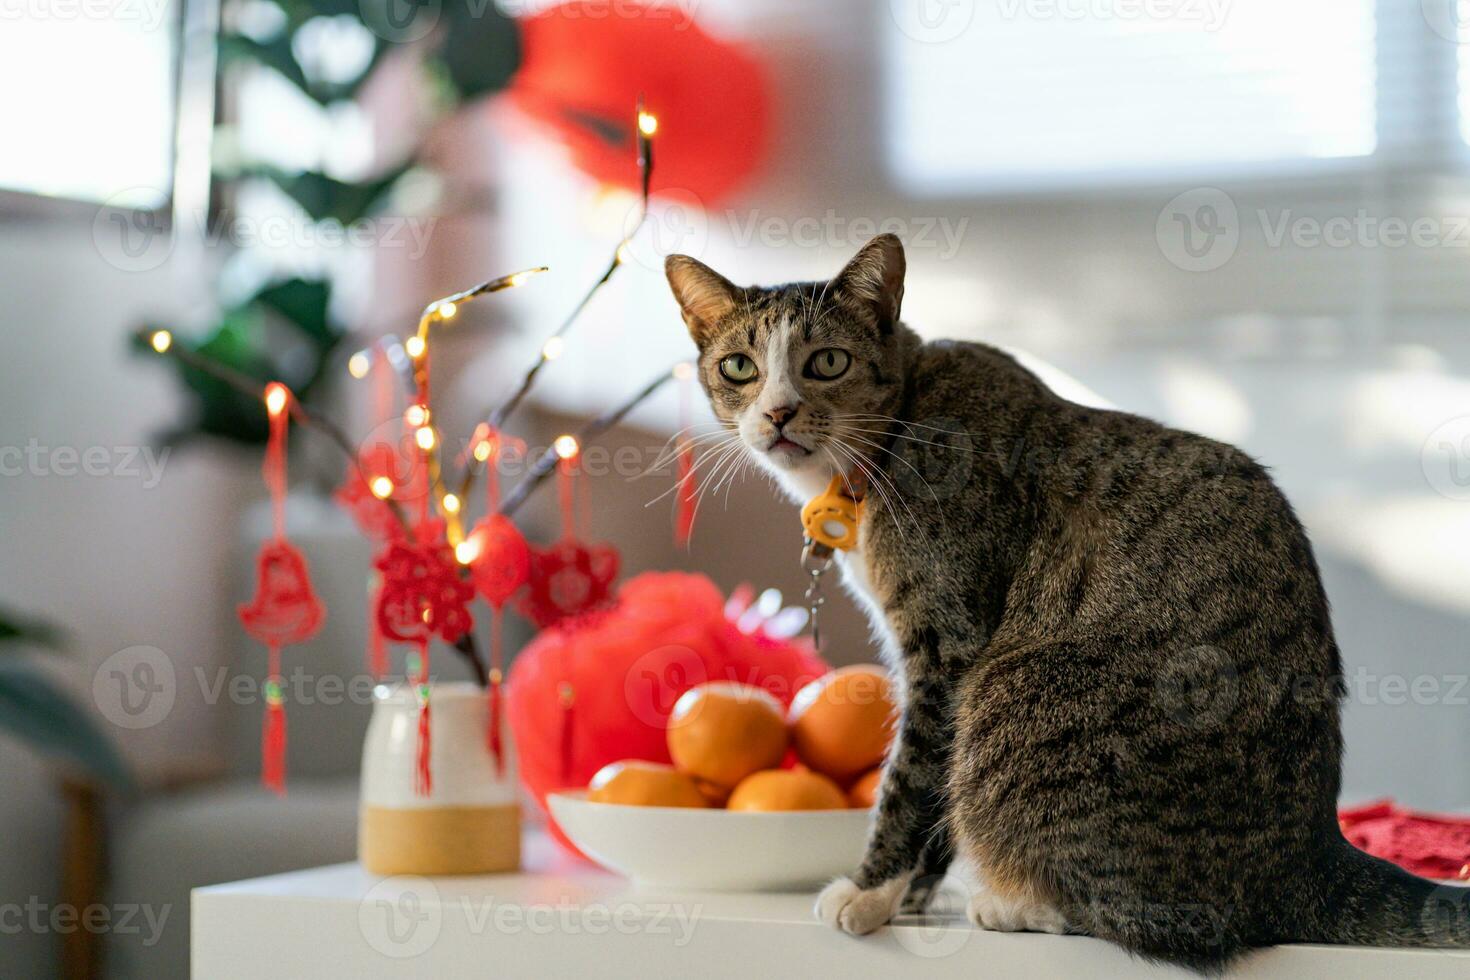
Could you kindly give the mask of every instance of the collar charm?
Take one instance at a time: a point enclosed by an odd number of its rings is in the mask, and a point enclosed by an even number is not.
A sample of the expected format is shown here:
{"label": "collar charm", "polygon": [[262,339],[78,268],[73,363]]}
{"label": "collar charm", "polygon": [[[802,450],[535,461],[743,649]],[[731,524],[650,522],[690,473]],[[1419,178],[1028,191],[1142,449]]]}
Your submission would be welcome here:
{"label": "collar charm", "polygon": [[806,503],[802,509],[801,518],[805,534],[810,540],[833,550],[846,551],[857,546],[858,524],[862,517],[863,503],[860,495],[855,496],[847,491],[847,478],[840,473],[833,477],[826,490]]}

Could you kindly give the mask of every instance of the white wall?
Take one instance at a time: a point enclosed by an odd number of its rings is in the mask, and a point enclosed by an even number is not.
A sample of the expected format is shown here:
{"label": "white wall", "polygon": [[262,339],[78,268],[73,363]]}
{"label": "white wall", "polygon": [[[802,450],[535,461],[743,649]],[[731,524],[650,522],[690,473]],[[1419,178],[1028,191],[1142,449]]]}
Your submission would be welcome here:
{"label": "white wall", "polygon": [[[254,462],[181,451],[167,458],[159,475],[125,465],[158,431],[178,420],[179,391],[160,364],[127,352],[124,335],[146,316],[204,317],[183,300],[192,289],[167,267],[144,273],[121,272],[102,257],[87,220],[0,224],[0,327],[4,340],[3,382],[0,386],[0,446],[8,453],[0,483],[0,603],[54,621],[67,631],[66,652],[48,659],[48,666],[91,708],[93,672],[113,652],[135,645],[155,646],[182,664],[215,657],[225,613],[220,600],[233,518],[242,497],[242,474],[255,472]],[[32,895],[54,904],[59,859],[60,807],[53,774],[7,736],[0,748],[0,840],[0,902],[27,901]],[[210,750],[211,720],[184,698],[158,726],[130,732],[102,720],[146,780]],[[28,933],[4,937],[6,975],[45,976],[56,935]],[[60,448],[92,453],[93,468],[110,470],[90,477]],[[45,448],[19,464],[13,449]]]}

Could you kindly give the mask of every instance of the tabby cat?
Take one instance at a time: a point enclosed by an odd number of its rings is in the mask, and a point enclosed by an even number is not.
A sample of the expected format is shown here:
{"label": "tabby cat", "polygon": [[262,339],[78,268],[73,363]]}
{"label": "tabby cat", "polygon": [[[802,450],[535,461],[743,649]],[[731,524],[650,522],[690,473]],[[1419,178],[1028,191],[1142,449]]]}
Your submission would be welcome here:
{"label": "tabby cat", "polygon": [[1213,972],[1249,947],[1290,941],[1416,946],[1470,946],[1467,891],[1417,878],[1351,847],[1339,831],[1341,665],[1315,560],[1300,523],[1262,466],[1230,446],[1128,414],[1079,406],[1057,396],[1008,355],[980,343],[924,342],[900,320],[906,260],[896,236],[875,237],[832,281],[741,288],[687,255],[667,258],[666,275],[699,352],[699,376],[727,439],[738,441],[799,503],[814,497],[838,474],[864,502],[857,549],[839,556],[845,583],[868,610],[900,686],[902,708],[864,861],[853,876],[832,882],[817,899],[818,917],[846,933],[867,934],[901,912],[922,910],[956,852],[972,862],[983,884],[967,911],[982,928],[1092,934],[1145,956]]}

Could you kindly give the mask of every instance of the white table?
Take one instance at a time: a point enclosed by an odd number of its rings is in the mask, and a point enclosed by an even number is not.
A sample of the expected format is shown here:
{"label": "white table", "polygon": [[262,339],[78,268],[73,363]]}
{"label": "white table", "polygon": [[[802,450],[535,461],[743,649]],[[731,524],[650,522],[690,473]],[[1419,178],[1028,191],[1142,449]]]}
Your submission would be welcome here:
{"label": "white table", "polygon": [[[857,940],[814,922],[809,894],[666,893],[633,889],[626,881],[567,859],[540,833],[526,839],[526,873],[464,878],[377,878],[350,863],[194,890],[192,901],[192,974],[202,980],[245,978],[435,978],[658,977],[854,978],[1099,977],[1195,978],[1192,973],[1140,963],[1109,944],[1091,938],[994,933],[973,929],[958,913],[934,917],[927,925],[912,919]],[[1263,951],[1242,962],[1229,976],[1244,978],[1470,978],[1470,952],[1408,951],[1291,945]]]}

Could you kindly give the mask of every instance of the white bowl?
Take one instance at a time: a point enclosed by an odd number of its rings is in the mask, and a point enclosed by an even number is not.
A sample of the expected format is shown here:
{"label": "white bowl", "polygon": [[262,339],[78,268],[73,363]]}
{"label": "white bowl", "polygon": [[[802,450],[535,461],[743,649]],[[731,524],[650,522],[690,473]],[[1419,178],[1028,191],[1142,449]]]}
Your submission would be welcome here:
{"label": "white bowl", "polygon": [[730,891],[775,891],[805,889],[856,869],[863,855],[870,815],[868,810],[753,812],[690,808],[624,805],[588,802],[585,791],[563,791],[548,794],[550,812],[570,840],[597,863],[638,883],[667,888]]}

